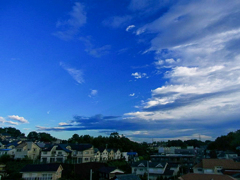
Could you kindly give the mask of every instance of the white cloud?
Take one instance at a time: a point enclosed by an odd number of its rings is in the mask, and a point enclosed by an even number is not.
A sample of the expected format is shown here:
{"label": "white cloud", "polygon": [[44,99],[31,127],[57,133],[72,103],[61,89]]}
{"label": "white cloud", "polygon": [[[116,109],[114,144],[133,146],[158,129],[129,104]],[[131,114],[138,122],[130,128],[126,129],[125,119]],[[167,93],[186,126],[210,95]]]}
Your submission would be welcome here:
{"label": "white cloud", "polygon": [[69,125],[69,123],[61,122],[59,124],[60,126]]}
{"label": "white cloud", "polygon": [[111,48],[111,46],[109,45],[105,45],[100,47],[96,47],[92,42],[93,41],[91,37],[80,37],[79,40],[83,41],[85,45],[85,52],[86,52],[90,55],[96,58],[103,57],[101,56],[109,54],[109,52]]}
{"label": "white cloud", "polygon": [[80,84],[84,83],[83,75],[82,71],[74,68],[69,67],[62,62],[60,62],[60,66],[65,70],[72,76],[75,81],[78,81],[76,82]]}
{"label": "white cloud", "polygon": [[129,25],[126,29],[127,32],[135,27],[135,25]]}
{"label": "white cloud", "polygon": [[131,74],[131,75],[135,77],[133,78],[140,79],[146,77],[147,79],[147,74],[145,73],[136,72]]}
{"label": "white cloud", "polygon": [[97,95],[98,93],[98,91],[96,90],[91,90],[90,95],[89,93],[89,97],[93,97]]}
{"label": "white cloud", "polygon": [[11,115],[9,116],[8,117],[8,118],[19,122],[22,123],[29,123],[28,120],[27,121],[24,117],[20,117],[17,115]]}
{"label": "white cloud", "polygon": [[124,26],[126,27],[127,23],[128,25],[131,20],[132,20],[132,16],[128,15],[124,16],[114,16],[107,19],[103,21],[103,23],[105,26],[109,26],[113,28],[118,28]]}
{"label": "white cloud", "polygon": [[86,22],[87,19],[85,9],[84,11],[84,6],[80,3],[78,2],[77,1],[73,7],[71,12],[69,12],[69,19],[65,20],[59,20],[56,25],[56,27],[62,29],[62,30],[55,32],[54,35],[64,40],[68,40],[72,38],[73,38],[74,35],[78,34],[79,30],[79,28],[83,26]]}
{"label": "white cloud", "polygon": [[[168,68],[164,75],[167,82],[165,85],[160,85],[152,91],[152,97],[144,101],[140,107],[143,111],[132,112],[124,114],[132,118],[137,118],[156,121],[168,121],[169,123],[180,122],[184,123],[187,119],[192,124],[203,124],[222,123],[228,121],[236,121],[236,117],[239,117],[240,113],[239,109],[240,103],[240,54],[239,50],[240,38],[240,23],[238,20],[240,14],[239,10],[240,6],[240,1],[233,1],[226,3],[222,1],[195,1],[183,2],[181,1],[170,7],[168,11],[160,17],[152,22],[143,26],[136,31],[136,35],[149,35],[154,36],[151,41],[151,45],[146,52],[153,51],[156,55],[154,64],[157,69],[161,69]],[[142,77],[137,73],[132,73],[137,78]]]}
{"label": "white cloud", "polygon": [[129,96],[133,96],[131,97],[135,96],[135,93],[131,93],[133,94],[129,94]]}

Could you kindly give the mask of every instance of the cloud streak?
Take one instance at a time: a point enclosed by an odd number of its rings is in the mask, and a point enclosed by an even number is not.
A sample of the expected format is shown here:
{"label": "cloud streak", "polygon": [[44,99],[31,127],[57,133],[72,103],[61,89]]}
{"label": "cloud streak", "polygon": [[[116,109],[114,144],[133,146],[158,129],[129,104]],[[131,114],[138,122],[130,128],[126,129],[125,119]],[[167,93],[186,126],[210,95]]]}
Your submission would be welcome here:
{"label": "cloud streak", "polygon": [[23,117],[21,117],[17,115],[11,115],[7,117],[9,118],[8,119],[14,120],[19,122],[22,123],[28,123],[30,122]]}
{"label": "cloud streak", "polygon": [[87,20],[86,13],[82,4],[78,2],[75,2],[74,6],[72,7],[72,11],[69,12],[69,18],[66,20],[60,20],[56,23],[56,27],[60,30],[52,34],[54,35],[61,39],[65,40],[69,40],[73,38],[75,35],[79,33],[80,27],[81,27],[85,24]]}
{"label": "cloud streak", "polygon": [[[239,109],[240,91],[240,54],[236,47],[238,42],[240,42],[240,24],[235,17],[240,17],[240,13],[236,10],[240,7],[239,1],[234,1],[230,3],[202,1],[194,1],[189,2],[179,2],[170,7],[167,13],[138,29],[135,34],[141,37],[147,37],[149,33],[153,37],[151,40],[151,47],[145,52],[153,52],[157,60],[154,64],[156,69],[160,69],[164,72],[164,77],[168,83],[153,90],[152,91],[152,97],[143,102],[140,111],[127,113],[124,115],[135,118],[158,121],[169,120],[174,122],[189,120],[194,124],[198,119],[197,123],[209,124],[210,123],[221,123],[232,120],[236,120],[236,118],[240,113]],[[146,1],[142,6],[147,7]]]}
{"label": "cloud streak", "polygon": [[80,84],[84,83],[83,74],[82,70],[79,70],[74,68],[68,67],[65,63],[61,62],[60,61],[60,66],[70,74],[75,81],[79,84]]}

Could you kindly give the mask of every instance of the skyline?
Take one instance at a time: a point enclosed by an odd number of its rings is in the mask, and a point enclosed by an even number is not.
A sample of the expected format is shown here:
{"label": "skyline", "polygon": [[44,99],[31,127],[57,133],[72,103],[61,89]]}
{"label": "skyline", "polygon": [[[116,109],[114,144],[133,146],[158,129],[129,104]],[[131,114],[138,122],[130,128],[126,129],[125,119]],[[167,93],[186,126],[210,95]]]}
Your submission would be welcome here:
{"label": "skyline", "polygon": [[239,1],[187,1],[147,0],[99,1],[95,0],[69,1],[65,0],[39,1],[30,2],[26,0],[21,1],[13,0],[0,2],[0,34],[1,38],[0,61],[0,123],[1,127],[15,127],[27,135],[30,131],[46,132],[59,139],[68,139],[74,134],[96,136],[100,135],[107,136],[112,132],[117,132],[135,141],[167,140],[178,139],[184,140],[191,139],[213,140],[217,137],[239,129],[240,101],[240,22]]}

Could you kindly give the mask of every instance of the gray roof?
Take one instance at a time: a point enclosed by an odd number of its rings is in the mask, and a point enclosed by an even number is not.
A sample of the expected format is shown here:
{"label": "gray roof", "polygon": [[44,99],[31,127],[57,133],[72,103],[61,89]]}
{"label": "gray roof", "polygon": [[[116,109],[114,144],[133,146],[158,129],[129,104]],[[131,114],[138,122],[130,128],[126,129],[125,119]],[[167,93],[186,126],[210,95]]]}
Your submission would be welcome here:
{"label": "gray roof", "polygon": [[133,174],[123,174],[121,175],[116,175],[117,178],[114,180],[141,180],[137,175]]}

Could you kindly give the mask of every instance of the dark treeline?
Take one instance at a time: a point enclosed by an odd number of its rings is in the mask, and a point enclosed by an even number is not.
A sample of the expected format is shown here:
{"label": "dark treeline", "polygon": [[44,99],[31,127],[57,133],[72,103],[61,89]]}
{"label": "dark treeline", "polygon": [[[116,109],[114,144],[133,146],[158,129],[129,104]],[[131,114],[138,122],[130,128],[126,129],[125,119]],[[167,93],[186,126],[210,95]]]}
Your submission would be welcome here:
{"label": "dark treeline", "polygon": [[0,126],[0,134],[6,133],[12,136],[12,137],[16,137],[14,138],[21,136],[25,136],[25,134],[23,133],[21,133],[21,131],[17,129],[12,127],[8,127],[2,128]]}
{"label": "dark treeline", "polygon": [[[92,144],[95,148],[109,148],[120,149],[122,152],[127,151],[133,151],[138,152],[140,156],[142,156],[151,153],[149,149],[149,144],[145,142],[139,143],[132,141],[128,138],[123,135],[119,135],[116,131],[107,136],[101,136],[95,137],[88,135],[81,135],[75,134],[70,138],[68,140],[64,140],[63,143],[74,143],[72,144],[81,143],[88,143]],[[204,142],[200,140],[194,139],[182,141],[183,140],[171,140],[151,143],[152,146],[165,146],[163,147],[178,146],[184,148],[188,146],[199,147],[204,146],[208,146],[208,150],[227,150],[236,151],[236,149],[240,144],[240,129],[235,132],[231,132],[226,135],[221,136],[215,139],[215,141],[210,141],[208,140]],[[31,131],[27,136],[28,139],[33,141],[52,142],[58,139],[45,132],[39,132]],[[3,128],[0,128],[0,134],[7,133],[13,137],[25,136],[26,135],[19,130],[15,128],[11,127],[7,127]]]}
{"label": "dark treeline", "polygon": [[101,136],[95,137],[88,135],[83,135],[79,136],[78,134],[74,134],[66,143],[89,143],[98,148],[109,148],[118,149],[123,152],[130,152],[128,151],[138,152],[139,155],[142,156],[146,155],[147,153],[148,144],[146,143],[139,143],[132,141],[123,135],[120,135],[116,132],[112,132],[109,137]]}
{"label": "dark treeline", "polygon": [[38,133],[34,131],[33,131],[29,133],[27,137],[28,139],[34,141],[49,142],[55,141],[57,140],[56,138],[51,136],[50,134],[43,132]]}
{"label": "dark treeline", "polygon": [[216,140],[210,143],[208,147],[208,149],[213,150],[225,150],[223,151],[227,150],[236,151],[236,149],[239,145],[240,147],[240,130],[235,131],[237,132],[231,132],[226,135],[221,136],[217,138],[216,139]]}

